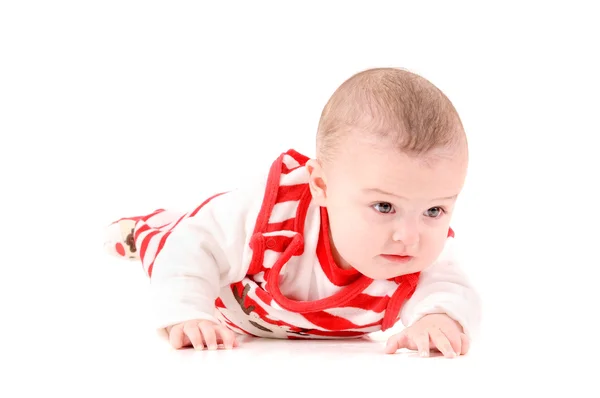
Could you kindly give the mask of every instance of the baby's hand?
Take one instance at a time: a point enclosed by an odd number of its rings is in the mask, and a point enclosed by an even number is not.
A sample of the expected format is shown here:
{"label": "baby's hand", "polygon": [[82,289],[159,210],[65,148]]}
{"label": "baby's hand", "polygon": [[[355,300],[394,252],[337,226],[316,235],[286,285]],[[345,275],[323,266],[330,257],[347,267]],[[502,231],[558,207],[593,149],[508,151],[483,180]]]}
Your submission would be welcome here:
{"label": "baby's hand", "polygon": [[176,349],[192,346],[196,349],[203,350],[205,346],[210,350],[217,350],[218,344],[222,344],[227,349],[231,349],[238,346],[234,332],[223,326],[207,320],[191,320],[171,326],[167,328],[170,344]]}
{"label": "baby's hand", "polygon": [[390,337],[386,346],[385,352],[391,354],[402,348],[407,348],[411,350],[418,350],[421,356],[429,357],[430,347],[435,348],[447,357],[452,358],[458,355],[464,355],[468,352],[469,346],[469,341],[460,324],[445,314],[431,314],[425,316],[411,326],[399,333]]}

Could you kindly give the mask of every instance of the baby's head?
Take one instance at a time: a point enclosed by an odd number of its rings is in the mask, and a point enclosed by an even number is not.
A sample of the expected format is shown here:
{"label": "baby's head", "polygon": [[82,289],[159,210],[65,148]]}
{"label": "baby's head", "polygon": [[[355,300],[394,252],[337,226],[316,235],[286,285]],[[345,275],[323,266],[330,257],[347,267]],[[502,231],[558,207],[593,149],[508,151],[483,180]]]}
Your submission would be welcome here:
{"label": "baby's head", "polygon": [[[404,70],[391,68],[378,68],[361,72],[346,80],[334,93],[323,110],[317,134],[317,157],[308,162],[311,192],[317,204],[327,208],[333,256],[342,268],[353,268],[373,279],[386,279],[423,270],[437,258],[444,247],[456,198],[462,189],[466,175],[468,160],[467,140],[458,114],[446,96],[426,79]],[[413,256],[408,262],[399,256]]]}

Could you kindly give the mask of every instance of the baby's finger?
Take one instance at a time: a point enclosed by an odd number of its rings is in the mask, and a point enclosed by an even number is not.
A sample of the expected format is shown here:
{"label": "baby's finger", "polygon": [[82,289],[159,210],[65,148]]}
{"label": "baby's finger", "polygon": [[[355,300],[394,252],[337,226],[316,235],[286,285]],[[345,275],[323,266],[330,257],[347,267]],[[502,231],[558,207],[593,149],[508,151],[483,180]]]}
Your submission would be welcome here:
{"label": "baby's finger", "polygon": [[183,332],[183,328],[181,333],[182,339],[182,343],[183,341],[182,347],[191,347],[192,345],[188,337]]}
{"label": "baby's finger", "polygon": [[184,346],[183,337],[183,327],[182,323],[177,325],[173,326],[169,332],[169,342],[172,347],[176,349],[180,349]]}
{"label": "baby's finger", "polygon": [[234,346],[236,342],[235,335],[232,331],[224,327],[220,327],[219,330],[220,337],[222,341],[223,345],[225,349],[232,349]]}
{"label": "baby's finger", "polygon": [[393,354],[398,350],[402,348],[406,348],[410,349],[409,344],[409,340],[405,332],[401,332],[390,337],[387,342],[385,349],[385,353],[389,354]]}
{"label": "baby's finger", "polygon": [[461,352],[460,350],[461,355],[466,355],[469,350],[470,346],[470,340],[467,335],[463,334],[460,335],[461,343]]}
{"label": "baby's finger", "polygon": [[198,327],[194,322],[185,323],[183,330],[189,339],[193,347],[198,350],[204,350],[204,345],[203,341],[202,336]]}
{"label": "baby's finger", "polygon": [[437,349],[446,357],[452,358],[456,357],[456,353],[453,349],[451,344],[450,344],[449,340],[443,332],[439,329],[434,328],[430,330],[430,334],[431,340]]}
{"label": "baby's finger", "polygon": [[452,349],[456,355],[460,355],[462,350],[462,346],[461,333],[447,333],[442,330],[441,332],[445,335],[449,342],[452,348]]}
{"label": "baby's finger", "polygon": [[206,345],[209,350],[215,350],[218,348],[216,335],[215,330],[216,329],[214,325],[208,322],[200,322],[199,325],[200,330],[202,333]]}
{"label": "baby's finger", "polygon": [[415,344],[420,355],[420,356],[424,357],[428,357],[430,353],[429,339],[429,335],[427,331],[424,332],[415,334],[412,338],[412,339]]}

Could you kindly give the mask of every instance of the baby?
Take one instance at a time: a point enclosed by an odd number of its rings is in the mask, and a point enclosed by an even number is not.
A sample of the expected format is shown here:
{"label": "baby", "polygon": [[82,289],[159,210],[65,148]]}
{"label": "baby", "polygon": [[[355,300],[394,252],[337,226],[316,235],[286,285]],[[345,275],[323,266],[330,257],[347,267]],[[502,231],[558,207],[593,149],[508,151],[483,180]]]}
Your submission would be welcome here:
{"label": "baby", "polygon": [[276,158],[265,176],[235,190],[210,197],[188,213],[160,209],[144,216],[123,218],[108,225],[104,248],[112,254],[141,262],[150,280],[153,310],[157,329],[174,348],[229,349],[239,346],[236,335],[294,339],[328,339],[355,338],[393,327],[399,320],[406,327],[389,338],[384,352],[393,353],[402,348],[418,351],[424,357],[437,350],[447,357],[467,354],[473,333],[479,326],[481,309],[479,296],[467,279],[453,255],[454,232],[450,226],[453,209],[464,184],[468,162],[468,145],[461,121],[449,99],[425,78],[401,69],[379,68],[362,71],[347,79],[333,94],[323,110],[317,132],[315,159],[289,149]]}

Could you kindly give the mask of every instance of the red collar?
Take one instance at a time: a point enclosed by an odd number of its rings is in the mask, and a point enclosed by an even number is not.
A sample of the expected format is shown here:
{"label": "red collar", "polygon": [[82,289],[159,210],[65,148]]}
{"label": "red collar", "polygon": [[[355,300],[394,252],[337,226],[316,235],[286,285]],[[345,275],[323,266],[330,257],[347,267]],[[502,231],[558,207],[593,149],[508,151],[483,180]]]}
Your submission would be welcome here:
{"label": "red collar", "polygon": [[330,282],[338,286],[346,286],[357,280],[361,275],[356,269],[352,268],[346,270],[340,267],[336,262],[333,256],[330,240],[330,235],[328,213],[325,207],[320,208],[321,221],[319,237],[316,252],[318,260],[323,270]]}

